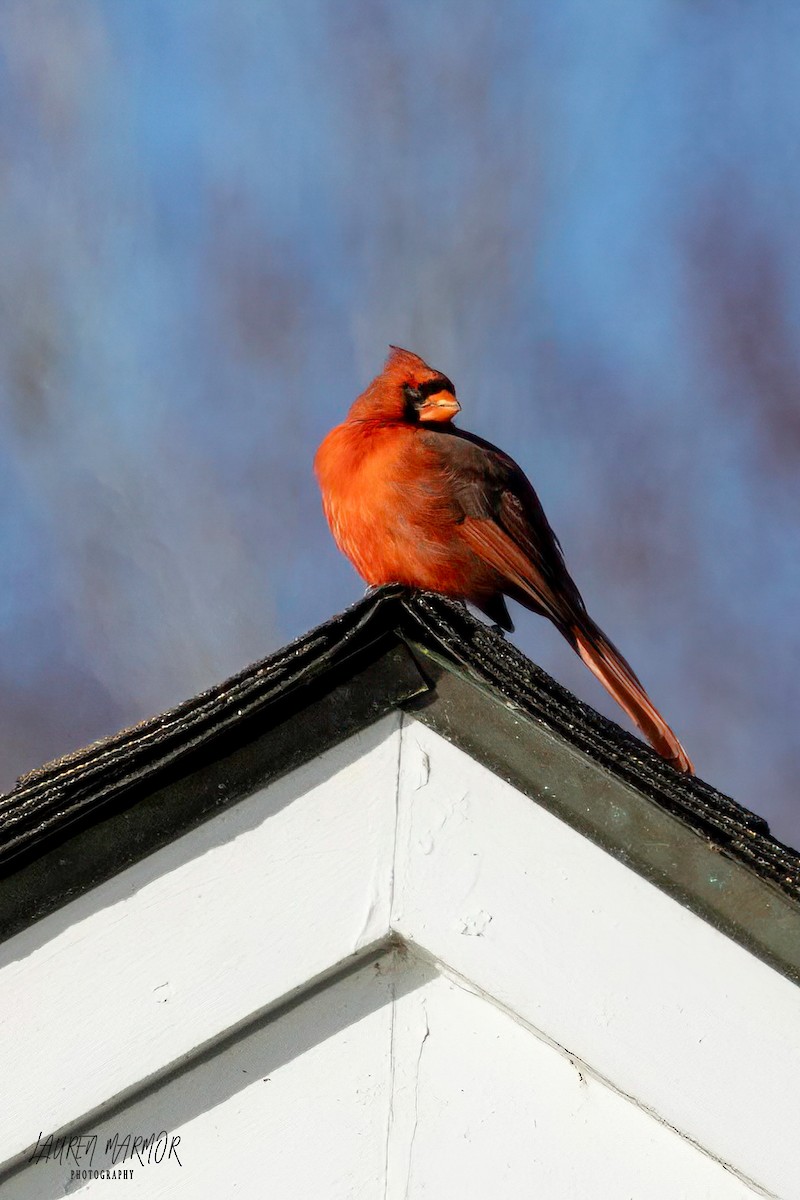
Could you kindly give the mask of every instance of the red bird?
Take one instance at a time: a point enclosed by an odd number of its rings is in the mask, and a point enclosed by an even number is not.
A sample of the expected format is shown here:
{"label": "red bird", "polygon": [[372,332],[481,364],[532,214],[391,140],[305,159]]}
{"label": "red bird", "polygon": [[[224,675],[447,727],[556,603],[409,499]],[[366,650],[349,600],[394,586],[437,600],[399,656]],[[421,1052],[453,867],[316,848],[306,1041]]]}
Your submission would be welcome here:
{"label": "red bird", "polygon": [[677,769],[692,774],[694,768],[678,739],[653,705],[630,666],[592,620],[564,562],[562,551],[533,489],[517,463],[493,445],[451,425],[460,408],[451,380],[410,352],[393,346],[384,369],[352,405],[346,421],[327,434],[314,459],[325,513],[336,542],[370,586],[397,583],[469,601],[504,630],[514,630],[504,597],[510,597],[535,613],[548,617],[657,751]]}

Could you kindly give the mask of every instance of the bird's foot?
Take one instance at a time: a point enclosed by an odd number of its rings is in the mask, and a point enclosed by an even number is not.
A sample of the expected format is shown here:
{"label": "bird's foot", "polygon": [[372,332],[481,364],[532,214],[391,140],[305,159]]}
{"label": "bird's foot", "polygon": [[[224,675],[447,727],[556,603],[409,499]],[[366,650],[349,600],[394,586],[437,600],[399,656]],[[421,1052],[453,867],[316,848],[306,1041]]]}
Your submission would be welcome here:
{"label": "bird's foot", "polygon": [[370,585],[365,589],[364,598],[370,598],[382,593],[387,595],[404,593],[408,591],[407,585],[397,582],[390,582],[377,585]]}

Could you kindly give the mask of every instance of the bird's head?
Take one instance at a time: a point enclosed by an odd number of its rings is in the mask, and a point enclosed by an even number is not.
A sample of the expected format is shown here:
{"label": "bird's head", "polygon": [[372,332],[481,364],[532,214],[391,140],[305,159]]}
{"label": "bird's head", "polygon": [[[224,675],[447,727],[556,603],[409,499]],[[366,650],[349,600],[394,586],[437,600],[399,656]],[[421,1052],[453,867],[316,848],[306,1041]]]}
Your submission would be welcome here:
{"label": "bird's head", "polygon": [[430,367],[418,356],[409,351],[392,346],[383,370],[370,384],[354,403],[349,414],[351,420],[373,420],[410,423],[441,423],[451,421],[460,409],[453,384],[444,374]]}

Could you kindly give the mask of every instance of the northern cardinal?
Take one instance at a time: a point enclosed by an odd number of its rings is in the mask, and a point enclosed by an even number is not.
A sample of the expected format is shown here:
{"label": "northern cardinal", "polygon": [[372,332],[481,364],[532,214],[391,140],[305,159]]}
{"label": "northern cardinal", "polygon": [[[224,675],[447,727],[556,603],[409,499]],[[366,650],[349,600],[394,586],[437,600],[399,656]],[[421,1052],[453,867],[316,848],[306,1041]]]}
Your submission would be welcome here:
{"label": "northern cardinal", "polygon": [[314,458],[325,514],[337,544],[370,586],[398,583],[471,602],[503,630],[514,631],[504,597],[510,597],[535,613],[548,617],[654,747],[676,769],[692,774],[694,767],[676,736],[655,708],[628,663],[590,617],[533,487],[517,464],[497,447],[451,424],[460,409],[451,380],[410,352],[393,346],[383,370],[354,402],[344,423],[330,431]]}

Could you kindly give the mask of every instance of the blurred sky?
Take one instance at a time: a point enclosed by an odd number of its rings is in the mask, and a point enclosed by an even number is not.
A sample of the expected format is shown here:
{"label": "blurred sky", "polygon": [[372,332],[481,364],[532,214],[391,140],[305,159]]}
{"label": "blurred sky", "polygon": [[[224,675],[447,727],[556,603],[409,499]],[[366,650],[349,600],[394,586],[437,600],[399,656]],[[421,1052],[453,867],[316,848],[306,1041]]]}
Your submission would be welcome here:
{"label": "blurred sky", "polygon": [[[171,705],[262,656],[360,597],[364,587],[329,539],[310,466],[317,443],[381,366],[389,341],[417,351],[454,379],[464,409],[459,423],[510,450],[533,479],[594,617],[623,649],[691,753],[701,775],[769,819],[777,836],[800,845],[800,470],[800,9],[795,0],[478,0],[136,0],[2,0],[0,33],[0,786],[42,761]],[[517,643],[562,682],[616,720],[621,713],[547,623],[516,609]]]}

